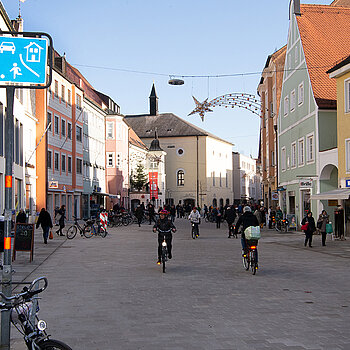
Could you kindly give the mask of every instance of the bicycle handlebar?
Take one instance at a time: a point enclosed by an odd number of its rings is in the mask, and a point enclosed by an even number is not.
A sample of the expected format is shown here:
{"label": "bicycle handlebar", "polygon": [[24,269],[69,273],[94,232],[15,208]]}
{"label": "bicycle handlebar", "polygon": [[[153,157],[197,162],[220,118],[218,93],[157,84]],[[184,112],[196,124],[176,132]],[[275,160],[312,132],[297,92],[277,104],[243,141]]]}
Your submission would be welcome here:
{"label": "bicycle handlebar", "polygon": [[[23,292],[19,293],[16,294],[10,297],[5,296],[2,292],[0,292],[0,296],[6,301],[10,301],[18,299],[22,297],[26,298],[31,297],[42,292],[46,289],[48,285],[48,281],[46,277],[40,277],[36,279],[30,284],[29,288],[24,287]],[[43,287],[33,291],[32,290],[35,286],[36,283],[41,281],[43,280],[44,281],[44,285]]]}

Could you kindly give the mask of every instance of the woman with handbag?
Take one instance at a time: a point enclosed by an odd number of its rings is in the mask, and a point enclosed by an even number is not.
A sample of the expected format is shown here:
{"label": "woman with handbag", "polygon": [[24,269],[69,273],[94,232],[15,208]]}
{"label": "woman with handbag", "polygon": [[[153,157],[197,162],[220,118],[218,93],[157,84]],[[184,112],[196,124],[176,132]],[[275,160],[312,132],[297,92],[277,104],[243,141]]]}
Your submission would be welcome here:
{"label": "woman with handbag", "polygon": [[310,211],[309,210],[306,216],[302,221],[302,225],[301,230],[303,230],[305,233],[305,242],[304,244],[306,248],[307,244],[308,243],[309,243],[309,247],[312,247],[312,238],[313,234],[316,230],[315,221],[312,215],[312,212]]}
{"label": "woman with handbag", "polygon": [[326,238],[327,235],[326,228],[327,223],[329,223],[329,216],[326,211],[327,210],[322,210],[321,214],[319,216],[317,223],[317,227],[320,231],[322,236],[322,246],[325,246]]}

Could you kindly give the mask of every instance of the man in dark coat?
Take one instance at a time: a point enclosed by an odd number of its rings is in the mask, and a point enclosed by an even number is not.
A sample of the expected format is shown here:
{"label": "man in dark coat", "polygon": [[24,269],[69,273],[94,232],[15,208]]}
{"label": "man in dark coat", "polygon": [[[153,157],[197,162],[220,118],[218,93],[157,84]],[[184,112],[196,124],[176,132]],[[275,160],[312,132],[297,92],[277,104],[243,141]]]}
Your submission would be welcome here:
{"label": "man in dark coat", "polygon": [[[229,233],[228,234],[228,238],[232,238],[230,237],[234,235],[234,224],[233,226],[236,216],[236,212],[234,208],[230,206],[226,208],[225,214],[225,218],[228,224]],[[236,237],[237,239],[237,234]]]}
{"label": "man in dark coat", "polygon": [[53,227],[51,217],[48,211],[45,210],[45,208],[42,208],[37,221],[36,228],[38,229],[40,225],[41,225],[43,232],[44,243],[47,244],[47,241],[49,233],[50,228],[52,228]]}
{"label": "man in dark coat", "polygon": [[16,218],[16,223],[26,223],[26,215],[23,209],[20,209],[20,210]]}
{"label": "man in dark coat", "polygon": [[154,215],[155,217],[155,211],[154,207],[152,203],[149,203],[148,206],[149,221],[149,225],[153,224],[152,223],[153,220],[155,223]]}
{"label": "man in dark coat", "polygon": [[167,244],[168,252],[168,258],[172,260],[172,232],[176,232],[176,228],[173,223],[169,220],[167,216],[168,212],[165,210],[161,210],[159,214],[159,218],[155,224],[152,231],[157,232],[158,230],[158,259],[157,264],[161,264],[162,247],[162,243],[164,239],[164,235]]}
{"label": "man in dark coat", "polygon": [[144,211],[141,205],[138,205],[135,211],[135,215],[138,221],[139,228],[141,225],[142,219],[144,215]]}

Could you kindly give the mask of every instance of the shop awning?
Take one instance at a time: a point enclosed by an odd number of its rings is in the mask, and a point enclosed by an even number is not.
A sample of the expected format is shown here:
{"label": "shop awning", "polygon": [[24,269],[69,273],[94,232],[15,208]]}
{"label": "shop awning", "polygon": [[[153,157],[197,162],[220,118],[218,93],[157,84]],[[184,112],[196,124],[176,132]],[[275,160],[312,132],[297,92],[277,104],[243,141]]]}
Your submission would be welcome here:
{"label": "shop awning", "polygon": [[311,199],[320,200],[340,200],[349,199],[350,193],[350,188],[339,188],[334,190],[333,190],[317,194],[314,194],[310,196]]}

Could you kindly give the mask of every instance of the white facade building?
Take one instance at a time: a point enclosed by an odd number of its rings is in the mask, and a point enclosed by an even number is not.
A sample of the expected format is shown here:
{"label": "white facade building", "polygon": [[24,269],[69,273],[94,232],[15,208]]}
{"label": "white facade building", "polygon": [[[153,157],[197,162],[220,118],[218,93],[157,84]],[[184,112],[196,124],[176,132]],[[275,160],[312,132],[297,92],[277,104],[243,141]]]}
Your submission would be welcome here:
{"label": "white facade building", "polygon": [[241,154],[237,152],[232,152],[233,172],[234,194],[234,199],[236,203],[243,201],[249,201],[256,202],[261,199],[262,194],[261,189],[261,176],[257,168],[256,159],[251,158]]}

